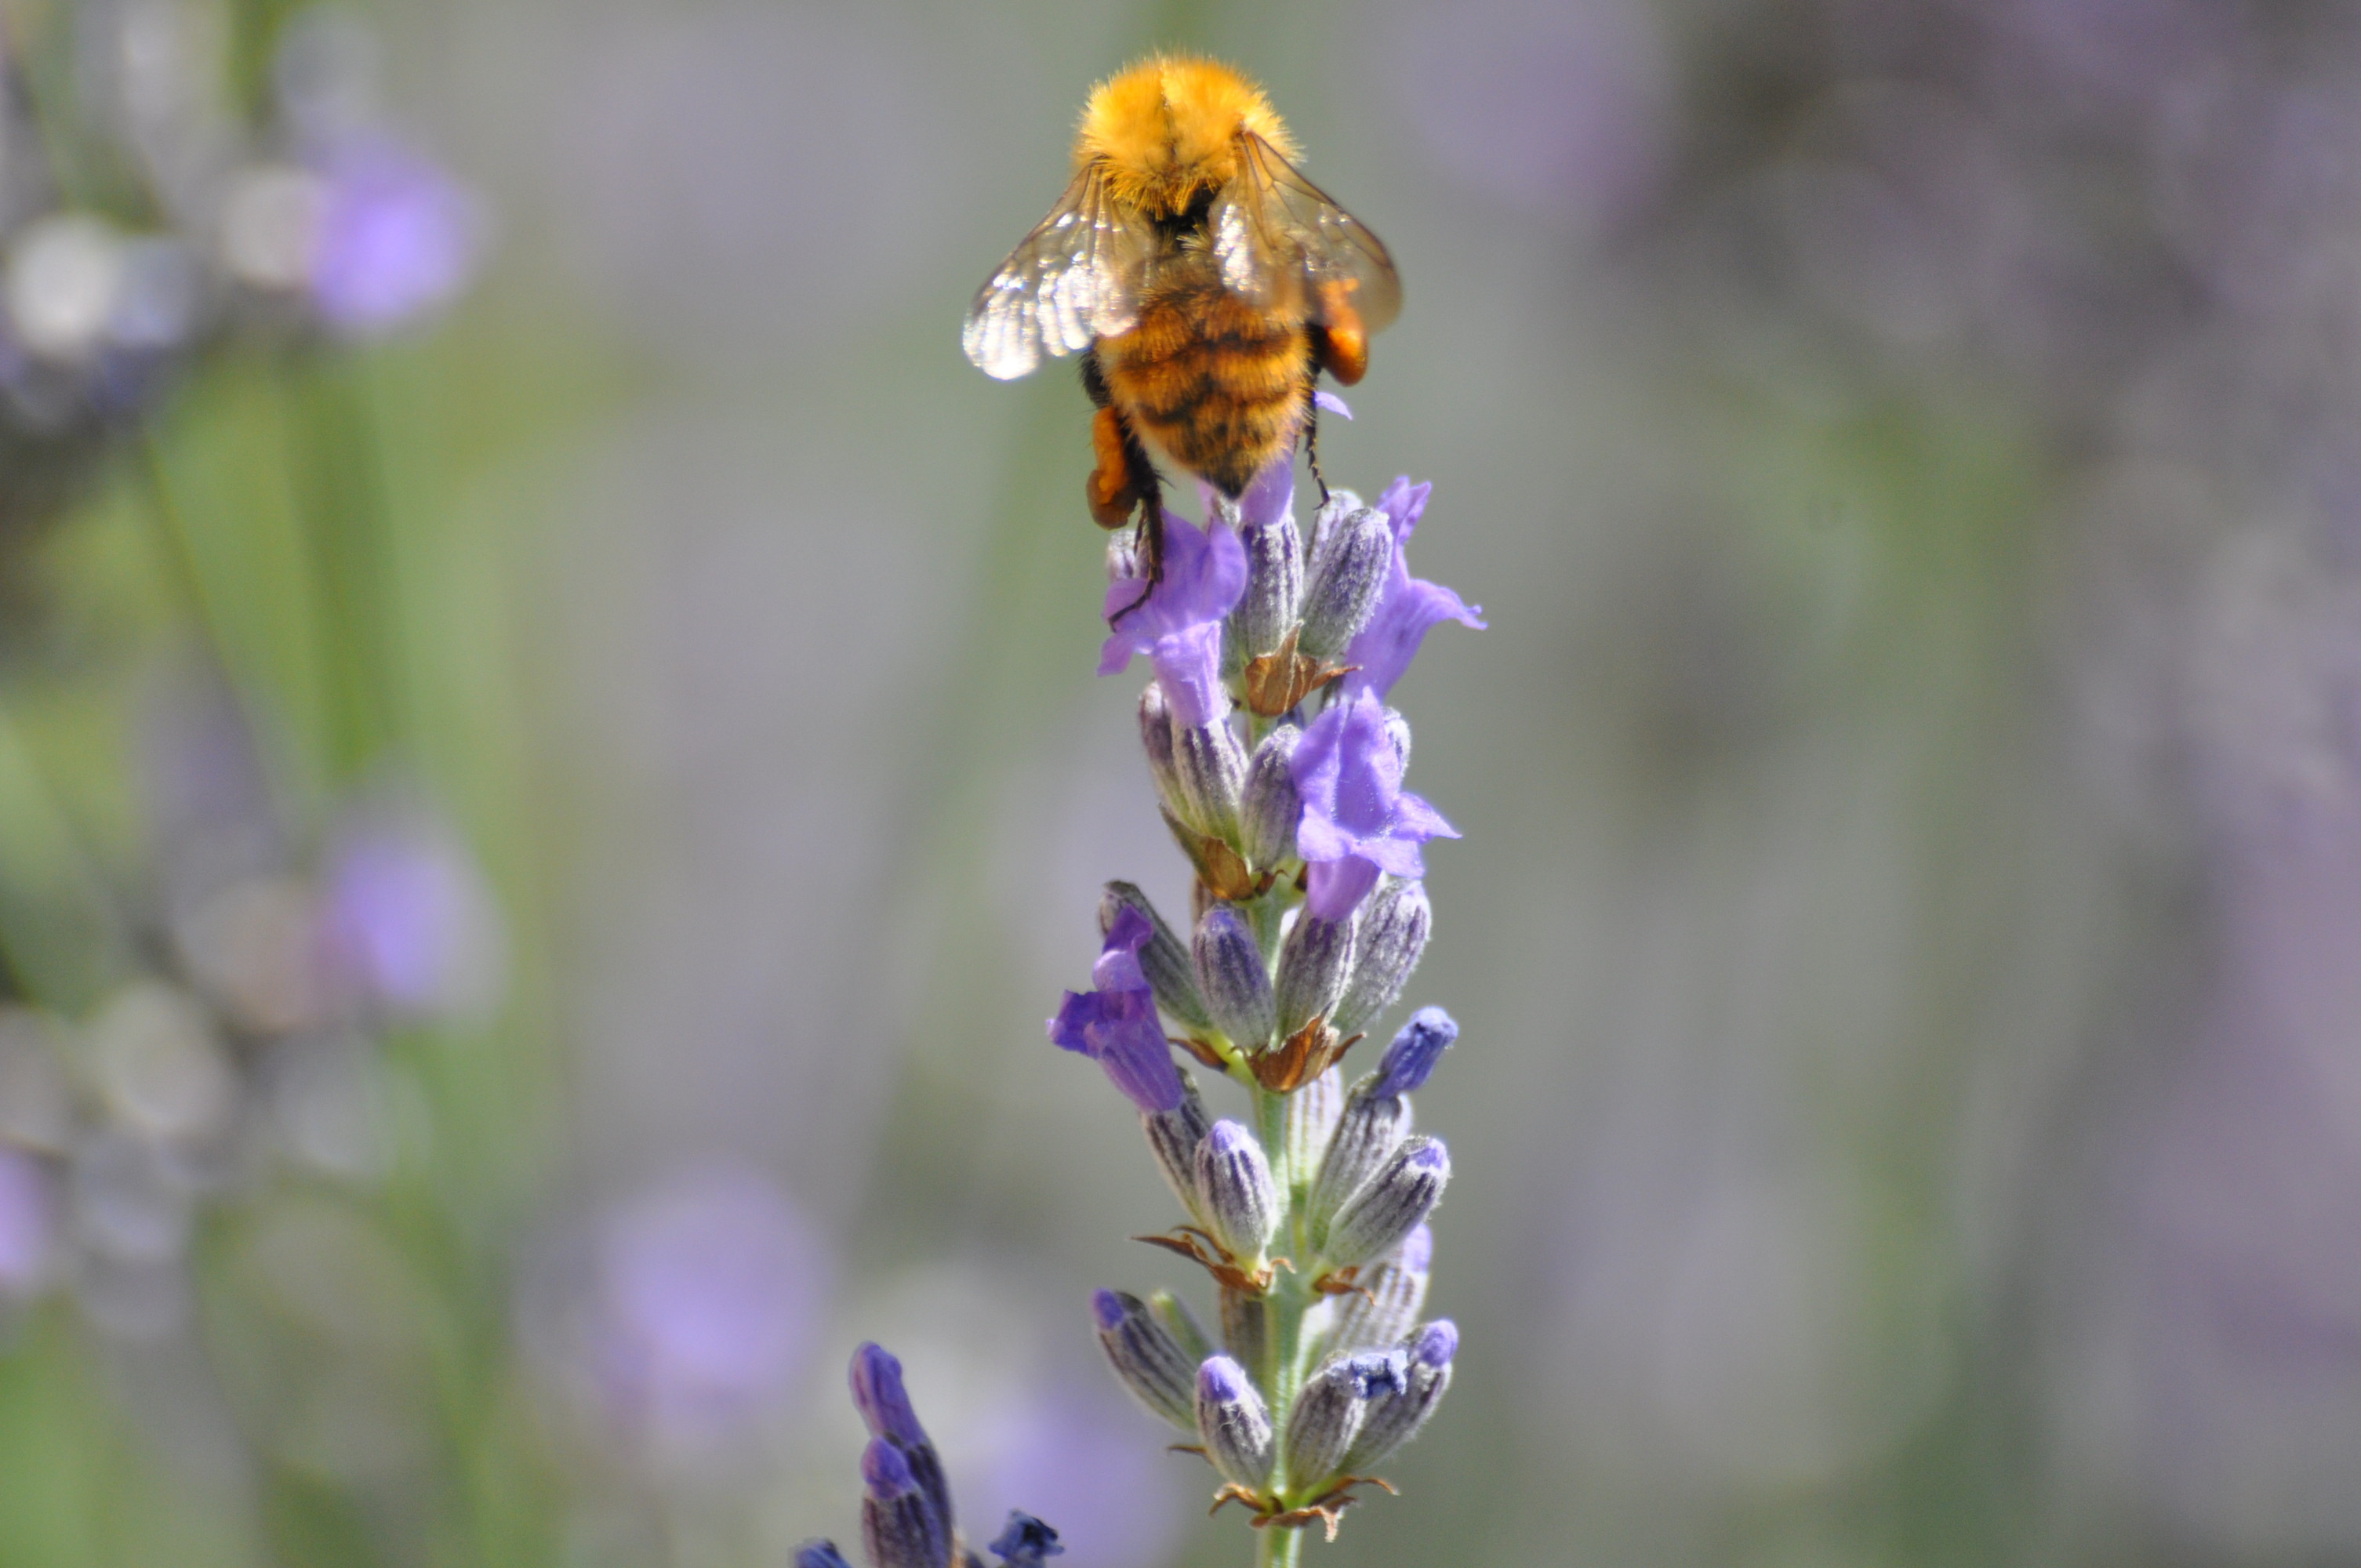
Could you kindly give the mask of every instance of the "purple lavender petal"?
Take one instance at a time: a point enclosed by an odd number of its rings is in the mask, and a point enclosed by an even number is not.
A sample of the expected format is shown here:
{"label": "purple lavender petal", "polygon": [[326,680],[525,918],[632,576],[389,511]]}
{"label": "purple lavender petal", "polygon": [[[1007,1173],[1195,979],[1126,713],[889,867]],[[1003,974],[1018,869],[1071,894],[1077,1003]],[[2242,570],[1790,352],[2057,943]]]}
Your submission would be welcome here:
{"label": "purple lavender petal", "polygon": [[1307,908],[1312,915],[1327,921],[1340,922],[1348,917],[1375,885],[1381,872],[1373,862],[1357,856],[1347,856],[1336,861],[1310,862],[1307,868]]}
{"label": "purple lavender petal", "polygon": [[[1126,576],[1109,584],[1104,612],[1123,620],[1104,643],[1098,669],[1102,676],[1122,673],[1135,654],[1147,654],[1158,663],[1160,685],[1168,665],[1180,681],[1202,692],[1196,677],[1204,662],[1204,636],[1190,639],[1187,634],[1210,626],[1213,630],[1213,685],[1218,685],[1219,623],[1245,592],[1247,571],[1244,549],[1235,532],[1219,521],[1202,531],[1176,514],[1167,513],[1164,532],[1163,576],[1145,601],[1131,609],[1145,585],[1141,577]],[[1167,685],[1166,697],[1177,706],[1189,697]],[[1211,720],[1199,717],[1187,721],[1201,724]],[[1159,645],[1177,638],[1169,648]]]}
{"label": "purple lavender petal", "polygon": [[1420,844],[1432,838],[1458,836],[1420,796],[1400,791],[1400,755],[1386,734],[1385,709],[1373,694],[1365,693],[1331,707],[1310,725],[1290,762],[1304,808],[1297,831],[1297,848],[1320,882],[1318,914],[1332,920],[1350,912],[1375,880],[1373,870],[1319,872],[1321,863],[1356,861],[1398,876],[1415,877],[1424,874]]}
{"label": "purple lavender petal", "polygon": [[1323,411],[1333,413],[1349,421],[1354,418],[1351,409],[1342,397],[1325,389],[1315,389],[1313,395],[1314,405]]}
{"label": "purple lavender petal", "polygon": [[1153,925],[1143,913],[1126,907],[1109,928],[1103,951],[1093,968],[1094,990],[1085,992],[1066,992],[1059,1013],[1047,1022],[1048,1036],[1054,1045],[1097,1059],[1116,1087],[1143,1112],[1169,1111],[1180,1105],[1184,1092],[1165,1038],[1152,993],[1137,959],[1137,951],[1153,935]]}
{"label": "purple lavender petal", "polygon": [[1354,668],[1342,683],[1348,696],[1370,690],[1383,697],[1411,664],[1428,630],[1444,620],[1455,620],[1474,629],[1485,629],[1480,609],[1468,607],[1452,589],[1410,576],[1404,548],[1422,518],[1433,489],[1431,483],[1413,484],[1402,476],[1391,483],[1378,499],[1378,509],[1390,522],[1396,547],[1389,569],[1389,580],[1370,621],[1348,644],[1341,662]]}

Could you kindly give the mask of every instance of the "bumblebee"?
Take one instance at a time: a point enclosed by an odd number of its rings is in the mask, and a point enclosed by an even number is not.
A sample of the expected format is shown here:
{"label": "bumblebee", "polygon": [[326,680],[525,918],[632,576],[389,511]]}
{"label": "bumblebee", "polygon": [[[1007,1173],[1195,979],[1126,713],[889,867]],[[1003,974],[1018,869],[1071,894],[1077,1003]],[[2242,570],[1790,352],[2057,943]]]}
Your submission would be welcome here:
{"label": "bumblebee", "polygon": [[966,317],[961,342],[970,360],[997,379],[1025,376],[1046,356],[1082,355],[1082,382],[1095,407],[1087,499],[1093,520],[1112,530],[1138,517],[1150,584],[1160,571],[1161,496],[1151,450],[1235,502],[1257,475],[1317,433],[1312,392],[1319,371],[1352,386],[1367,367],[1367,338],[1399,313],[1400,285],[1383,243],[1294,169],[1295,143],[1260,89],[1233,70],[1206,59],[1159,54],[1099,84],[1085,104],[1074,149],[1076,172],[1060,201],[980,290]]}

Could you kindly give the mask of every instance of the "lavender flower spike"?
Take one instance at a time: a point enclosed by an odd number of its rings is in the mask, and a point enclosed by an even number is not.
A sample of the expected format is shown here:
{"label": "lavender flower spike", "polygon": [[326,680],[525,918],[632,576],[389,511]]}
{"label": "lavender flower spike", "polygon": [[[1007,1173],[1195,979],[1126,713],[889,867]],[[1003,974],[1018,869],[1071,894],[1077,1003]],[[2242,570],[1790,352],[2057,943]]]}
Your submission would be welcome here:
{"label": "lavender flower spike", "polygon": [[1290,762],[1303,806],[1296,847],[1309,867],[1307,908],[1323,919],[1342,920],[1357,906],[1382,872],[1408,879],[1424,875],[1421,844],[1435,837],[1458,837],[1456,830],[1420,797],[1402,789],[1400,755],[1387,734],[1384,706],[1365,691],[1352,700],[1332,707],[1309,726]]}
{"label": "lavender flower spike", "polygon": [[1218,520],[1202,531],[1170,512],[1165,519],[1163,576],[1138,608],[1125,615],[1145,585],[1141,578],[1126,576],[1108,586],[1104,613],[1123,620],[1105,641],[1098,668],[1101,676],[1122,673],[1135,653],[1148,655],[1176,725],[1198,729],[1222,720],[1229,707],[1221,674],[1223,621],[1245,592],[1247,572],[1246,556],[1237,534]]}
{"label": "lavender flower spike", "polygon": [[1422,517],[1433,485],[1411,483],[1406,477],[1397,478],[1379,498],[1377,508],[1390,522],[1394,544],[1387,582],[1373,615],[1348,643],[1341,662],[1352,669],[1342,683],[1348,696],[1367,691],[1384,697],[1411,664],[1428,629],[1451,619],[1474,629],[1486,628],[1479,607],[1469,607],[1447,587],[1409,576],[1404,547]]}
{"label": "lavender flower spike", "polygon": [[1093,967],[1093,991],[1067,993],[1059,1013],[1047,1023],[1051,1043],[1098,1060],[1111,1080],[1142,1112],[1151,1114],[1178,1108],[1183,1098],[1182,1084],[1162,1031],[1154,997],[1138,956],[1156,933],[1153,922],[1138,908],[1126,905],[1117,913],[1107,930],[1102,953]]}

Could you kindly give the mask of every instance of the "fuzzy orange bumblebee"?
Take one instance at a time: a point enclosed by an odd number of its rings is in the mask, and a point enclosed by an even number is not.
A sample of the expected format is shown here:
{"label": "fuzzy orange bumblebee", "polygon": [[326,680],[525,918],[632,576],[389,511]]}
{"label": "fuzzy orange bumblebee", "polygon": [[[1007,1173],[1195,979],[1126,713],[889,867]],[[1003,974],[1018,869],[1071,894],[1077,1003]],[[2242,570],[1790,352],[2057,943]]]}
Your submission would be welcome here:
{"label": "fuzzy orange bumblebee", "polygon": [[1323,370],[1349,386],[1367,368],[1367,338],[1399,313],[1400,283],[1384,245],[1294,169],[1295,143],[1260,89],[1231,68],[1201,58],[1159,54],[1101,83],[1085,105],[1074,149],[1076,172],[1063,197],[986,283],[971,307],[961,339],[971,360],[997,378],[1029,374],[1045,356],[1083,355],[1085,384],[1101,411],[1092,431],[1096,466],[1086,494],[1096,521],[1138,512],[1152,564],[1159,519],[1150,454],[1234,498],[1311,431],[1312,386]]}

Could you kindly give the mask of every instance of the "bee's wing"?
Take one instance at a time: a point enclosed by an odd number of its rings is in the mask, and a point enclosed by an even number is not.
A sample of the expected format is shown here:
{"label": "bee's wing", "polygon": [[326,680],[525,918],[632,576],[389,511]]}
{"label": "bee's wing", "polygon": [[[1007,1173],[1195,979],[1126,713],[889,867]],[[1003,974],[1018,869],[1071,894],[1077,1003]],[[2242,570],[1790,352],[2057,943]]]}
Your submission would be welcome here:
{"label": "bee's wing", "polygon": [[974,298],[962,328],[962,347],[972,362],[995,378],[1018,378],[1035,369],[1043,355],[1060,356],[1087,349],[1096,337],[1118,334],[1135,323],[1137,283],[1146,251],[1141,234],[1118,214],[1107,194],[1100,163],[1094,160],[1081,170],[1046,218],[1019,244]]}
{"label": "bee's wing", "polygon": [[1356,313],[1365,330],[1374,333],[1395,319],[1400,305],[1400,283],[1385,246],[1360,223],[1304,178],[1263,138],[1246,131],[1239,136],[1239,174],[1216,203],[1210,218],[1213,247],[1226,288],[1263,304],[1299,299],[1315,321],[1325,301],[1341,297]]}

